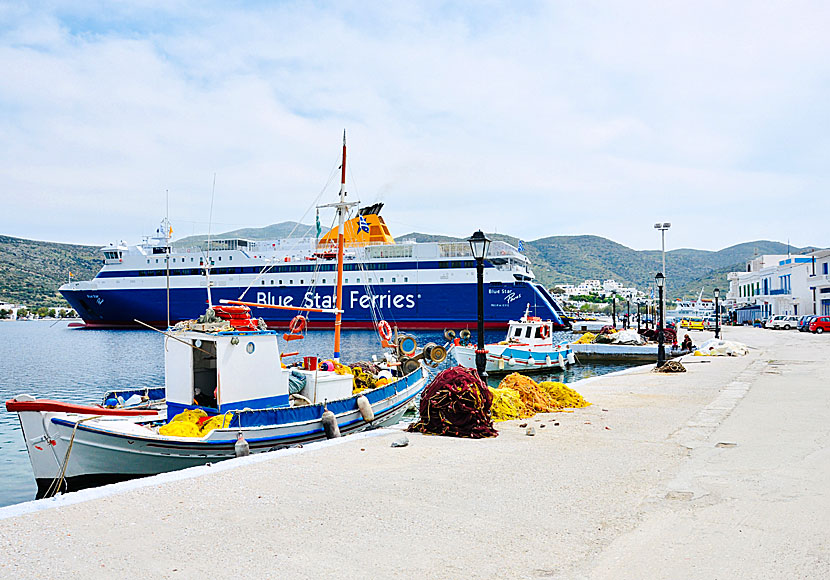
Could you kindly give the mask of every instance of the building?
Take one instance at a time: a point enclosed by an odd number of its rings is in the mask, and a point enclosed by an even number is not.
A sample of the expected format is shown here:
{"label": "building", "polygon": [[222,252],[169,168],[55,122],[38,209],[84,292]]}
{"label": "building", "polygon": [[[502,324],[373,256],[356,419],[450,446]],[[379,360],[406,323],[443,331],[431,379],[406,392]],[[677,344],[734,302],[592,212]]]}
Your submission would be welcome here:
{"label": "building", "polygon": [[808,254],[796,255],[763,255],[755,257],[747,263],[746,271],[729,273],[727,277],[730,284],[725,303],[736,308],[755,306],[760,307],[759,316],[765,319],[775,315],[787,315],[830,314],[830,279],[827,272],[830,267],[830,250],[818,250]]}

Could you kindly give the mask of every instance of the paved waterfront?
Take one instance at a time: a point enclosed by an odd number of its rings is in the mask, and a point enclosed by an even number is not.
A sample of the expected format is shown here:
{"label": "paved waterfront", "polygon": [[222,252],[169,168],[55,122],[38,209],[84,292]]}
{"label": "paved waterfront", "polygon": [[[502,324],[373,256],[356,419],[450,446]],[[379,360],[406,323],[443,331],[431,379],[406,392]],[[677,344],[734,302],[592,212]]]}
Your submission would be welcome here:
{"label": "paved waterfront", "polygon": [[[749,356],[737,358],[689,358],[688,373],[661,376],[643,370],[600,378],[576,387],[594,405],[571,413],[542,415],[528,421],[536,426],[536,437],[527,437],[517,421],[499,424],[499,438],[476,441],[410,435],[410,447],[392,450],[389,445],[400,432],[344,442],[305,452],[239,462],[239,467],[157,485],[145,486],[86,502],[0,520],[0,577],[35,577],[276,578],[830,578],[830,380],[830,337],[793,332],[727,327],[725,335],[752,346]],[[691,333],[698,342],[710,333]]]}

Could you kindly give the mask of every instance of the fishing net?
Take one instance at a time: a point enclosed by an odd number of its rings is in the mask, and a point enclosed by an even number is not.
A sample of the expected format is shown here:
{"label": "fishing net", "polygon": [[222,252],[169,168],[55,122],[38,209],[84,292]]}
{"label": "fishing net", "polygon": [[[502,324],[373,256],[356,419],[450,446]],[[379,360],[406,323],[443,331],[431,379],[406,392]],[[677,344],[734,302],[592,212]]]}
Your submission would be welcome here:
{"label": "fishing net", "polygon": [[594,342],[597,336],[598,335],[588,332],[586,332],[577,340],[572,344],[589,344]]}
{"label": "fishing net", "polygon": [[493,398],[490,391],[481,380],[475,370],[461,367],[451,367],[438,374],[422,393],[419,407],[420,419],[409,427],[407,431],[459,437],[476,438],[495,437],[499,433],[494,429],[490,414]]}
{"label": "fishing net", "polygon": [[671,373],[686,372],[685,368],[679,361],[673,360],[669,360],[659,367],[653,368],[653,372],[667,373]]}
{"label": "fishing net", "polygon": [[228,427],[232,418],[232,413],[210,417],[202,409],[188,409],[174,416],[168,424],[164,425],[159,428],[159,434],[167,436],[180,437],[201,437],[207,434],[214,429]]}
{"label": "fishing net", "polygon": [[591,404],[582,398],[580,394],[562,383],[548,381],[538,384],[527,376],[517,373],[513,373],[502,380],[497,389],[491,389],[494,398],[492,408],[492,416],[494,421],[503,421],[533,417],[537,412],[556,412],[565,409],[586,407]]}

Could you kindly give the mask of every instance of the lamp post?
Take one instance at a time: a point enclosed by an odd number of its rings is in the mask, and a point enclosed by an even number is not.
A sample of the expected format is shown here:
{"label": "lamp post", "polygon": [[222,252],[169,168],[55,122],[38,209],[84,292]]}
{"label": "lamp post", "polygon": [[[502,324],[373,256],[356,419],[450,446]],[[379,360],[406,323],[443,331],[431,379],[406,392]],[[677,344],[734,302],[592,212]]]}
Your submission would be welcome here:
{"label": "lamp post", "polygon": [[616,290],[612,290],[612,321],[613,327],[616,331]]}
{"label": "lamp post", "polygon": [[719,298],[720,290],[717,288],[714,289],[715,311],[716,316],[715,325],[715,333],[714,337],[720,339],[720,319],[719,302]]}
{"label": "lamp post", "polygon": [[[662,268],[661,272],[664,276],[664,285],[665,283],[666,264],[665,245],[665,232],[671,227],[671,223],[667,222],[663,222],[661,223],[655,223],[654,228],[659,230],[661,233],[662,261]],[[664,312],[666,307],[664,299],[660,299],[661,307]],[[667,287],[665,290],[666,294],[663,295],[667,295]]]}
{"label": "lamp post", "polygon": [[655,277],[656,283],[658,287],[659,299],[658,344],[657,369],[661,367],[665,364],[664,329],[664,318],[663,295],[665,280],[665,276],[659,271]]}
{"label": "lamp post", "polygon": [[478,374],[483,380],[487,376],[485,371],[486,363],[486,353],[484,346],[483,284],[484,270],[483,260],[487,253],[490,241],[481,230],[477,230],[468,240],[471,248],[472,254],[476,261],[477,275],[477,315],[478,331],[476,355],[476,366]]}
{"label": "lamp post", "polygon": [[628,329],[630,326],[630,296],[626,301],[627,308],[626,315],[625,325],[625,329]]}
{"label": "lamp post", "polygon": [[640,332],[641,328],[641,304],[639,300],[638,300],[636,304],[637,306],[637,329],[638,333]]}

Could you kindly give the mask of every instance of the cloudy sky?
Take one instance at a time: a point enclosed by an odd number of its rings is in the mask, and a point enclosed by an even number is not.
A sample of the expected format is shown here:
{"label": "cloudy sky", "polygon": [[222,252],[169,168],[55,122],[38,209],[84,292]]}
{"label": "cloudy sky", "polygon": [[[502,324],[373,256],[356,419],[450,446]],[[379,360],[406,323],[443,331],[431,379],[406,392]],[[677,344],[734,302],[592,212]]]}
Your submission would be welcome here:
{"label": "cloudy sky", "polygon": [[303,218],[338,163],[343,129],[349,133],[349,194],[366,203],[385,201],[384,216],[395,235],[416,231],[468,237],[478,227],[531,240],[551,235],[598,234],[637,249],[660,247],[655,221],[671,221],[666,246],[716,249],[754,239],[790,240],[794,245],[830,246],[830,90],[830,2],[585,1],[577,2],[286,2],[136,1],[0,2],[0,233],[32,239],[97,244],[123,239],[133,243],[154,230],[165,213],[166,190],[175,237],[207,232],[213,181],[216,175],[213,232]]}

